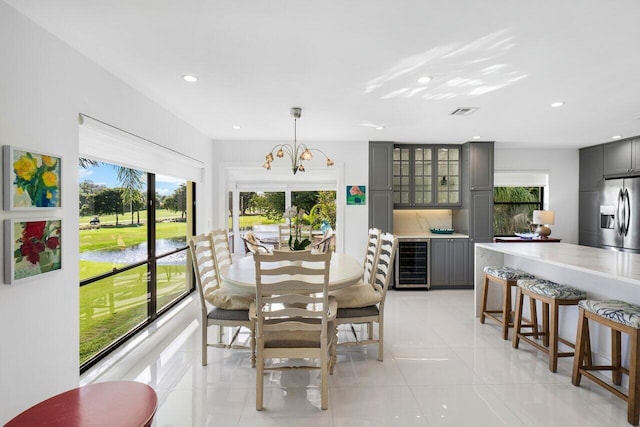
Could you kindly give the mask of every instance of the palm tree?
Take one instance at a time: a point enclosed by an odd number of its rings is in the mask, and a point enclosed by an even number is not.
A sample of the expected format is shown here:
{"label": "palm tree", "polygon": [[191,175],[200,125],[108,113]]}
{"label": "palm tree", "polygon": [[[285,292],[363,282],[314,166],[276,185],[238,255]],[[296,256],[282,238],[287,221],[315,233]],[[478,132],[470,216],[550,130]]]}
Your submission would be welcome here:
{"label": "palm tree", "polygon": [[117,171],[117,177],[122,187],[122,194],[123,202],[129,203],[131,212],[131,224],[134,224],[134,203],[142,201],[141,191],[144,189],[144,182],[143,178],[144,174],[142,171],[120,166],[114,166]]}

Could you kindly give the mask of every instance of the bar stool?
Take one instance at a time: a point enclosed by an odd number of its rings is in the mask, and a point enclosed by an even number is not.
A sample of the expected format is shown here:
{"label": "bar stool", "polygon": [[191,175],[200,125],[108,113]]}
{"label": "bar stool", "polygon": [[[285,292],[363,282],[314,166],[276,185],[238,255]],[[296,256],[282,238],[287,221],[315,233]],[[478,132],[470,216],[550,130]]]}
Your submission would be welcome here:
{"label": "bar stool", "polygon": [[[549,355],[549,370],[556,373],[558,357],[566,357],[573,356],[575,352],[558,352],[558,341],[575,349],[574,343],[558,336],[559,318],[559,307],[572,305],[577,306],[580,300],[586,298],[586,292],[581,290],[547,280],[541,279],[522,279],[517,282],[518,287],[516,297],[516,308],[514,332],[512,343],[513,348],[518,348],[520,339]],[[529,338],[535,333],[526,333],[521,331],[522,326],[522,307],[525,294],[533,302],[532,310],[537,311],[536,301],[542,301],[543,317],[542,331],[538,331],[535,335],[542,335],[543,345]],[[532,318],[537,318],[537,314],[532,314]]]}
{"label": "bar stool", "polygon": [[[579,314],[576,343],[576,348],[588,348],[589,342],[589,319],[611,329],[612,365],[592,365],[590,358],[590,352],[582,352],[574,360],[572,379],[572,384],[579,387],[582,374],[623,400],[627,402],[627,421],[633,425],[638,425],[640,416],[640,383],[639,379],[640,351],[638,347],[640,339],[640,306],[616,300],[597,301],[593,300],[584,300],[579,302]],[[629,376],[629,385],[627,394],[589,372],[596,370],[612,371],[612,384],[621,385],[623,373]],[[621,366],[621,333],[629,334],[629,369]]]}
{"label": "bar stool", "polygon": [[[484,280],[480,321],[483,325],[487,316],[502,325],[502,336],[504,340],[508,340],[508,329],[513,326],[511,319],[512,314],[511,303],[511,288],[514,287],[519,279],[534,279],[535,276],[524,271],[509,267],[502,267],[488,266],[484,268]],[[491,282],[499,284],[503,287],[503,299],[502,308],[499,310],[493,309],[488,311],[487,304],[489,285]],[[534,328],[534,332],[537,331],[537,323],[533,317],[530,326]],[[503,314],[501,317],[495,316],[499,313]]]}

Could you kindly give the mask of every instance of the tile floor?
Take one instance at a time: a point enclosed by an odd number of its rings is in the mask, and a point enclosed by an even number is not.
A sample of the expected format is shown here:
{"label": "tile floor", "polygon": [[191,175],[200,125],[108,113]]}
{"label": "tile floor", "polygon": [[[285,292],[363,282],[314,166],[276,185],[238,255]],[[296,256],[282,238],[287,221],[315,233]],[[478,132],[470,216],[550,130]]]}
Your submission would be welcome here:
{"label": "tile floor", "polygon": [[151,349],[139,361],[128,366],[126,360],[134,360],[131,354],[117,363],[118,368],[104,371],[96,380],[123,379],[135,380],[150,384],[158,391],[159,405],[153,425],[157,427],[182,426],[482,426],[626,426],[626,403],[584,378],[579,388],[571,384],[571,358],[561,358],[557,374],[549,373],[546,356],[524,344],[518,350],[512,349],[511,342],[501,340],[498,326],[488,323],[482,326],[473,315],[473,291],[391,291],[387,296],[384,362],[377,362],[377,346],[343,348],[339,350],[337,367],[330,379],[330,403],[327,411],[319,410],[319,382],[315,371],[270,374],[265,381],[265,411],[255,411],[255,371],[250,367],[248,351],[209,348],[209,366],[201,366],[198,322],[192,322]]}

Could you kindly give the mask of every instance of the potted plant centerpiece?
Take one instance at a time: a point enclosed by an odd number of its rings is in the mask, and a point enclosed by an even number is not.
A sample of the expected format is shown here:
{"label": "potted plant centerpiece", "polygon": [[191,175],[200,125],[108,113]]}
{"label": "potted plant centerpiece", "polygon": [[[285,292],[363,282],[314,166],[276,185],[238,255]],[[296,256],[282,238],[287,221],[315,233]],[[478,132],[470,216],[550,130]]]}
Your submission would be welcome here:
{"label": "potted plant centerpiece", "polygon": [[295,206],[292,206],[284,211],[283,217],[289,219],[290,233],[288,244],[289,250],[296,251],[305,250],[312,242],[307,238],[302,238],[302,223],[305,211]]}

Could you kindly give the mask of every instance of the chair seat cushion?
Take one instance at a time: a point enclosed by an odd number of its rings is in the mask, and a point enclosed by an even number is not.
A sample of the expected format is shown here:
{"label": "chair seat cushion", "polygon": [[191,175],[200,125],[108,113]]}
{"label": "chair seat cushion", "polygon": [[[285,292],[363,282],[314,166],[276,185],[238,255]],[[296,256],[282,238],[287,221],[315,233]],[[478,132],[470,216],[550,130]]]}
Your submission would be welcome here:
{"label": "chair seat cushion", "polygon": [[371,306],[379,303],[383,296],[374,289],[372,285],[360,282],[357,284],[341,289],[335,290],[330,292],[330,295],[336,298],[338,302],[338,308],[355,308]]}
{"label": "chair seat cushion", "polygon": [[488,266],[484,268],[484,272],[488,275],[496,277],[505,280],[533,279],[536,277],[529,273],[514,268],[502,266],[500,267],[492,266]]}
{"label": "chair seat cushion", "polygon": [[232,310],[221,309],[217,307],[214,307],[208,312],[207,317],[210,319],[218,320],[237,321],[249,321],[249,311],[246,309],[242,310],[238,310],[230,309]]}
{"label": "chair seat cushion", "polygon": [[[295,331],[276,331],[265,332],[264,341],[264,348],[320,348],[320,331],[303,331],[297,330]],[[335,332],[336,322],[333,320],[328,322],[327,327],[328,337],[328,344],[331,340],[332,336]]]}
{"label": "chair seat cushion", "polygon": [[589,300],[584,299],[579,302],[579,306],[604,318],[638,329],[640,328],[640,306],[622,301],[618,300],[603,300],[605,301]]}
{"label": "chair seat cushion", "polygon": [[370,317],[379,315],[379,309],[377,305],[371,305],[371,306],[355,308],[338,308],[337,314],[337,318],[342,319],[347,318]]}
{"label": "chair seat cushion", "polygon": [[521,279],[517,281],[517,285],[521,288],[536,294],[551,298],[565,300],[571,300],[586,299],[586,292],[569,286],[556,283],[552,281],[541,279]]}
{"label": "chair seat cushion", "polygon": [[205,300],[212,305],[225,310],[247,310],[251,304],[255,299],[255,295],[244,295],[231,292],[229,289],[223,288],[218,288],[216,289],[205,289]]}

